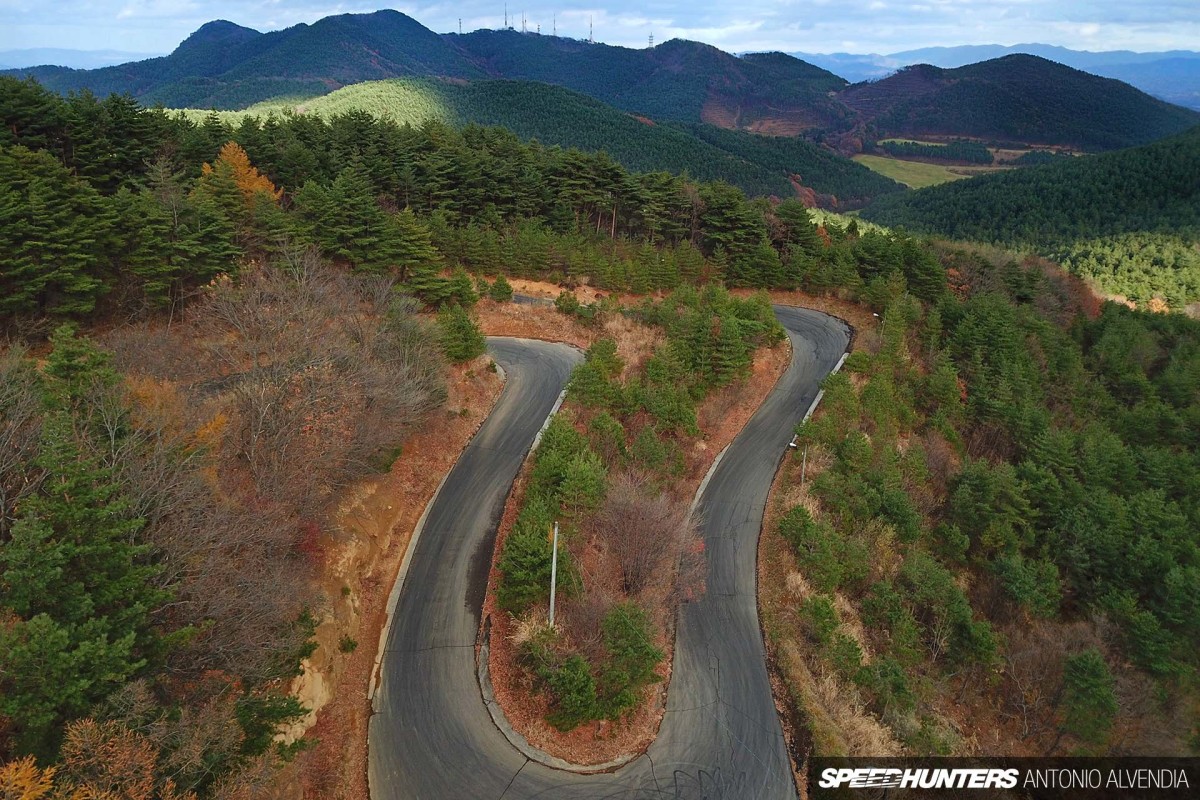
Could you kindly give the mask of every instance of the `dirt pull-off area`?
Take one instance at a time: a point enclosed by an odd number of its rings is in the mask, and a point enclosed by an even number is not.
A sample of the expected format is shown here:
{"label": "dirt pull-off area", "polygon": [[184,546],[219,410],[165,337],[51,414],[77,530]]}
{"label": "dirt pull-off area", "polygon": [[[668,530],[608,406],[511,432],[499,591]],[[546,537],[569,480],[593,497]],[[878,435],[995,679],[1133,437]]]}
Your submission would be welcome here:
{"label": "dirt pull-off area", "polygon": [[448,401],[405,441],[401,453],[387,474],[359,485],[344,495],[336,513],[336,531],[323,542],[324,567],[319,579],[329,607],[321,610],[316,635],[318,647],[293,685],[293,692],[313,712],[286,733],[288,740],[305,735],[314,744],[285,772],[283,797],[367,799],[367,731],[371,711],[368,692],[390,593],[417,521],[441,480],[489,413],[502,387],[502,379],[486,355],[467,364],[450,368],[447,378]]}

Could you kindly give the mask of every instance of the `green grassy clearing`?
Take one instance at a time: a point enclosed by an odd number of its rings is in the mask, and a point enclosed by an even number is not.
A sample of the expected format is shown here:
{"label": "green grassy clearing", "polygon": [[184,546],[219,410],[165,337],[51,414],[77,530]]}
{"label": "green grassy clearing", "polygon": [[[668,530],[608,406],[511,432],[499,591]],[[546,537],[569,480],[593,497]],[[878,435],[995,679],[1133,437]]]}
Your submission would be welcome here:
{"label": "green grassy clearing", "polygon": [[952,170],[945,166],[921,162],[909,161],[873,155],[860,154],[853,156],[854,160],[885,176],[916,189],[962,179],[970,176]]}

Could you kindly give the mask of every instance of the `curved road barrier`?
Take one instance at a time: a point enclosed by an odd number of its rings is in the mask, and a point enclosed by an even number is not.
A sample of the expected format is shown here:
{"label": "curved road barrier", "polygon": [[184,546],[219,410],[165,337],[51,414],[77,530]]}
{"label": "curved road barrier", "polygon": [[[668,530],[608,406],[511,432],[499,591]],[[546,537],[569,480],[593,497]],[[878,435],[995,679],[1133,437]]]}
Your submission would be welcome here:
{"label": "curved road barrier", "polygon": [[813,310],[776,306],[776,313],[791,339],[794,359],[775,388],[728,448],[698,502],[708,562],[706,594],[680,609],[673,669],[662,727],[648,751],[612,773],[586,774],[556,770],[525,758],[500,732],[484,704],[476,674],[475,647],[496,529],[509,488],[580,354],[566,345],[502,338],[489,339],[489,349],[509,377],[500,401],[450,473],[431,509],[399,594],[387,638],[369,732],[369,780],[372,800],[540,798],[652,798],[749,800],[795,798],[792,771],[768,680],[756,603],[756,554],[767,494],[795,427],[850,342],[850,330],[844,322]]}

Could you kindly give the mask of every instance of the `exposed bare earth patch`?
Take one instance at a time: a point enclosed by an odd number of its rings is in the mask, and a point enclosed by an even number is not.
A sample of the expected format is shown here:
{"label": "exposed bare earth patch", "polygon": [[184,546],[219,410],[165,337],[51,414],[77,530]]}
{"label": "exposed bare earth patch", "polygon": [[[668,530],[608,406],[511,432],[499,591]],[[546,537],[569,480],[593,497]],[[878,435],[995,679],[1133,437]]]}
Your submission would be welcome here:
{"label": "exposed bare earth patch", "polygon": [[316,632],[318,647],[292,689],[314,712],[287,734],[294,737],[305,733],[316,744],[290,767],[280,784],[290,788],[282,796],[358,800],[367,797],[367,729],[371,711],[367,696],[380,635],[385,621],[387,600],[417,520],[439,483],[491,409],[503,384],[487,356],[449,370],[447,403],[404,443],[402,452],[387,475],[363,483],[343,497],[336,514],[338,533],[324,542],[325,559],[319,582],[328,603]]}

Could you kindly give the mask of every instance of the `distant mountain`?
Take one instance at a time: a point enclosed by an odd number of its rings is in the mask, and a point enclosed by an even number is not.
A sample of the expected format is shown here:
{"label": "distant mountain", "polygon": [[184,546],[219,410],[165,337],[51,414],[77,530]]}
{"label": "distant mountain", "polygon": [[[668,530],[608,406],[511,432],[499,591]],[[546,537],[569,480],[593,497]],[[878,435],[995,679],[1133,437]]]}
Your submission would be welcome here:
{"label": "distant mountain", "polygon": [[896,53],[886,57],[889,61],[903,65],[925,63],[951,68],[1016,53],[1035,55],[1102,76],[1121,80],[1169,102],[1200,109],[1200,52],[1180,50],[1158,52],[1110,51],[1082,51],[1049,45],[1032,43],[1008,46],[992,45],[927,48]]}
{"label": "distant mountain", "polygon": [[1157,100],[1119,81],[1103,78],[1035,56],[1013,55],[949,70],[925,64],[909,67],[879,81],[854,85],[839,93],[837,98],[858,113],[863,123],[878,136],[961,136],[1026,143],[1064,145],[1090,151],[1113,149],[1146,143],[1186,129],[1200,122],[1200,114]]}
{"label": "distant mountain", "polygon": [[503,126],[525,139],[535,139],[544,144],[606,152],[629,170],[684,172],[699,180],[727,180],[751,195],[804,196],[810,202],[825,208],[855,208],[884,193],[903,191],[903,187],[849,159],[799,138],[761,136],[741,131],[724,131],[702,123],[653,124],[582,94],[563,88],[530,81],[496,80],[461,82],[427,79],[394,79],[356,84],[319,97],[293,103],[266,103],[221,115],[233,123],[245,115],[262,116],[287,110],[324,117],[361,111],[417,126],[434,119],[451,125],[474,124]]}
{"label": "distant mountain", "polygon": [[204,24],[168,56],[96,70],[82,71],[57,68],[22,69],[21,74],[32,75],[49,88],[61,92],[87,88],[96,93],[127,92],[148,104],[237,108],[284,94],[297,95],[322,93],[350,83],[390,77],[434,75],[457,78],[483,77],[482,72],[443,38],[398,11],[381,11],[369,14],[348,14],[323,18],[312,25],[302,24],[266,34],[222,20]]}
{"label": "distant mountain", "polygon": [[155,53],[142,53],[114,50],[85,50],[50,48],[31,48],[0,51],[0,69],[14,69],[45,65],[53,65],[78,69],[92,69],[155,57]]}
{"label": "distant mountain", "polygon": [[707,44],[674,39],[652,48],[634,49],[553,37],[525,34],[510,30],[483,30],[463,35],[450,34],[446,37],[493,76],[555,83],[592,96],[625,110],[659,118],[793,134],[809,128],[836,126],[846,118],[846,113],[827,94],[844,87],[847,82],[831,73],[781,53],[761,54],[740,59]]}
{"label": "distant mountain", "polygon": [[1200,110],[1200,52],[1182,50],[1158,52],[1111,51],[1080,51],[1052,45],[1030,43],[1013,45],[974,45],[951,47],[933,47],[899,52],[888,55],[835,53],[831,54],[791,53],[796,57],[826,69],[852,82],[880,79],[906,66],[921,64],[952,68],[1019,53],[1034,55],[1098,75],[1121,80],[1164,100]]}
{"label": "distant mountain", "polygon": [[909,65],[887,56],[877,54],[827,53],[790,52],[792,56],[827,70],[853,83],[876,80],[891,74],[901,67]]}
{"label": "distant mountain", "polygon": [[782,53],[758,53],[738,57],[698,42],[672,40],[651,48],[633,49],[508,30],[438,35],[398,11],[382,11],[370,14],[345,14],[265,34],[220,19],[202,26],[168,56],[94,70],[41,67],[16,72],[34,76],[54,91],[128,92],[147,104],[236,109],[270,98],[316,96],[353,83],[395,77],[436,77],[454,80],[517,79],[560,85],[653,120],[699,123],[776,135],[814,134],[846,153],[861,149],[863,141],[886,134],[964,136],[1096,149],[1128,146],[1182,130],[1200,117],[1154,100],[1125,85],[1088,76],[1041,59],[1014,56],[954,70],[915,68],[872,83],[851,85],[828,70]]}
{"label": "distant mountain", "polygon": [[970,45],[950,47],[931,47],[898,52],[886,57],[903,65],[922,63],[949,68],[957,67],[1014,54],[1034,55],[1079,69],[1090,71],[1105,65],[1145,63],[1174,58],[1200,59],[1200,52],[1178,50],[1161,52],[1107,51],[1081,51],[1058,46],[1036,43],[1009,45]]}
{"label": "distant mountain", "polygon": [[1165,59],[1140,63],[1102,65],[1095,70],[1098,74],[1124,81],[1166,101],[1200,111],[1200,56]]}

